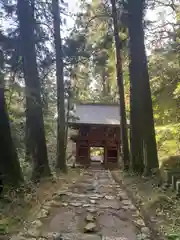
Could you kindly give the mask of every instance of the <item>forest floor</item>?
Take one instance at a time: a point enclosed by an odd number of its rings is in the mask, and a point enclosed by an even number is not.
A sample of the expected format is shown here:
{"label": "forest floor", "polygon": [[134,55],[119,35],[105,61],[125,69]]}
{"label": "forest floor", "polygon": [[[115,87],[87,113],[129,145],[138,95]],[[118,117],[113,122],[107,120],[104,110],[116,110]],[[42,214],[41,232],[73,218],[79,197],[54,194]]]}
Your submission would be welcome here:
{"label": "forest floor", "polygon": [[56,190],[51,198],[44,202],[40,210],[28,224],[19,233],[14,235],[10,240],[23,240],[27,239],[36,240],[54,239],[58,240],[142,240],[158,239],[157,237],[152,235],[150,228],[147,227],[141,214],[128,197],[125,190],[117,183],[113,179],[110,171],[102,169],[89,168],[89,169],[84,170],[82,175],[74,181],[70,183],[64,188],[60,187],[58,191]]}
{"label": "forest floor", "polygon": [[0,238],[5,235],[14,233],[24,225],[33,219],[39,211],[44,201],[51,200],[53,195],[56,191],[60,189],[64,189],[68,188],[69,184],[76,181],[80,176],[82,171],[79,169],[69,169],[68,174],[64,174],[58,175],[54,174],[51,178],[44,179],[40,183],[36,184],[30,182],[26,182],[26,184],[20,188],[15,191],[10,189],[0,200]]}
{"label": "forest floor", "polygon": [[159,180],[157,176],[152,177],[148,178],[143,178],[134,174],[126,173],[120,170],[112,171],[113,178],[122,186],[126,189],[128,196],[132,199],[134,204],[139,208],[143,215],[147,224],[147,225],[151,225],[154,232],[159,232],[163,237],[167,236],[168,239],[175,240],[180,240],[180,199],[177,199],[175,195],[169,188],[165,193],[161,187],[158,187]]}
{"label": "forest floor", "polygon": [[[68,175],[62,175],[55,178],[45,180],[35,187],[29,185],[29,191],[26,187],[19,193],[9,197],[9,203],[0,201],[1,206],[1,218],[0,223],[2,235],[0,235],[0,240],[5,240],[9,239],[14,240],[48,240],[59,240],[129,240],[148,240],[152,239],[161,240],[165,240],[168,232],[168,239],[175,240],[179,239],[178,231],[180,228],[180,201],[176,199],[171,192],[164,193],[161,189],[157,187],[157,178],[144,179],[140,177],[117,170],[111,172],[107,170],[94,168],[84,169],[74,168],[76,169],[69,169]],[[7,237],[12,235],[12,238]]]}

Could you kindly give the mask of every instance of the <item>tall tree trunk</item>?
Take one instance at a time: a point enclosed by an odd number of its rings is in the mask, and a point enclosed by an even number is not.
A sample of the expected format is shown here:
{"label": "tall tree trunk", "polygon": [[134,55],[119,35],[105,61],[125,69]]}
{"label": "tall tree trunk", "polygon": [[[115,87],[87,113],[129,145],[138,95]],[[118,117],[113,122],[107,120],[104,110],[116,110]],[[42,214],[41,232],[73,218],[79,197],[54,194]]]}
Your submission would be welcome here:
{"label": "tall tree trunk", "polygon": [[27,91],[26,102],[26,108],[30,134],[30,138],[32,150],[32,156],[33,168],[32,179],[38,179],[42,177],[50,174],[50,170],[48,162],[45,134],[43,116],[41,99],[40,90],[40,82],[38,74],[36,58],[35,42],[34,35],[34,23],[33,10],[28,0],[18,0],[17,6],[17,10],[20,28],[21,50],[22,55],[23,59],[23,69],[26,87]]}
{"label": "tall tree trunk", "polygon": [[131,40],[129,43],[131,51],[130,52],[130,62],[129,66],[130,80],[130,127],[130,142],[131,162],[131,166],[133,171],[137,173],[142,174],[144,169],[143,150],[142,127],[142,125],[141,106],[142,98],[141,100],[138,90],[139,89],[137,81],[137,70],[135,66],[136,62],[132,61],[134,60],[133,56],[133,51],[131,45]]}
{"label": "tall tree trunk", "polygon": [[122,150],[124,166],[125,170],[128,170],[129,168],[129,152],[128,139],[127,130],[126,113],[125,106],[124,91],[123,78],[122,69],[121,50],[121,42],[119,36],[118,26],[117,13],[116,4],[116,0],[111,0],[112,8],[112,15],[114,27],[114,35],[116,50],[116,62],[117,82],[119,91],[120,101],[120,110],[121,128],[121,132]]}
{"label": "tall tree trunk", "polygon": [[148,70],[147,59],[145,51],[144,38],[144,32],[142,32],[142,42],[143,46],[142,51],[143,64],[142,62],[143,68],[142,66],[143,72],[143,89],[144,89],[142,98],[144,99],[143,104],[144,119],[143,117],[144,126],[143,124],[144,130],[143,128],[144,134],[144,142],[145,160],[145,164],[144,175],[146,175],[150,174],[152,169],[154,168],[158,168],[159,166],[157,150],[156,137],[155,133],[154,120],[152,102],[151,95],[151,91],[150,87]]}
{"label": "tall tree trunk", "polygon": [[67,102],[68,100],[67,106],[66,119],[65,117],[66,121],[65,134],[65,151],[67,151],[68,139],[68,128],[69,130],[68,125],[69,118],[70,108],[70,93],[68,93],[68,95]]}
{"label": "tall tree trunk", "polygon": [[64,84],[64,72],[63,74],[64,66],[63,60],[62,43],[60,31],[60,23],[61,25],[59,6],[59,1],[57,0],[52,0],[53,21],[54,29],[54,41],[56,53],[56,71],[57,91],[57,111],[58,115],[57,120],[57,168],[65,172],[67,171],[66,160],[65,136],[65,106],[64,95],[65,91]]}
{"label": "tall tree trunk", "polygon": [[144,156],[145,158],[145,172],[147,173],[151,170],[149,169],[158,167],[158,161],[156,144],[154,124],[152,104],[148,70],[146,53],[145,52],[144,35],[143,20],[144,0],[137,0],[136,2],[132,0],[128,0],[128,14],[129,18],[128,23],[130,41],[130,76],[132,87],[132,145],[134,145],[132,153],[133,157],[136,158],[133,162],[138,163],[136,162],[140,161],[142,165],[143,160],[141,156],[143,156],[143,145],[145,152]]}
{"label": "tall tree trunk", "polygon": [[[31,144],[30,133],[29,122],[28,124],[29,119],[27,115],[27,110],[26,112],[26,116],[25,131],[25,161],[31,163],[33,162],[31,162],[32,158],[32,153]],[[27,106],[27,103],[26,104]]]}
{"label": "tall tree trunk", "polygon": [[[3,183],[12,185],[13,186],[17,186],[21,181],[22,183],[23,179],[20,165],[15,147],[12,139],[9,121],[6,105],[5,101],[4,88],[3,74],[1,72],[2,67],[3,63],[2,64],[3,59],[0,59],[1,63],[0,70],[0,155],[1,153],[0,160],[1,158],[0,165],[0,174],[2,174],[2,176],[0,176],[0,180],[4,182]],[[3,185],[2,183],[1,181],[1,185]]]}

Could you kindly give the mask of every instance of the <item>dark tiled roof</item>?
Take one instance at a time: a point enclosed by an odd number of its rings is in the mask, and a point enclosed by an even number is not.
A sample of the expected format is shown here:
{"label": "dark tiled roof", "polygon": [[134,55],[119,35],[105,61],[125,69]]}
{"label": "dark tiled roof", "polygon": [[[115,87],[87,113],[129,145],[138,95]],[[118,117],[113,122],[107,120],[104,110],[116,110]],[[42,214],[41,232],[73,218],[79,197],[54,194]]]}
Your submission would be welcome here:
{"label": "dark tiled roof", "polygon": [[76,120],[72,121],[73,120],[68,121],[71,123],[71,122],[83,124],[95,124],[114,125],[119,125],[120,123],[120,112],[119,105],[111,104],[102,104],[89,103],[85,104],[76,104],[76,108],[75,115],[80,119]]}

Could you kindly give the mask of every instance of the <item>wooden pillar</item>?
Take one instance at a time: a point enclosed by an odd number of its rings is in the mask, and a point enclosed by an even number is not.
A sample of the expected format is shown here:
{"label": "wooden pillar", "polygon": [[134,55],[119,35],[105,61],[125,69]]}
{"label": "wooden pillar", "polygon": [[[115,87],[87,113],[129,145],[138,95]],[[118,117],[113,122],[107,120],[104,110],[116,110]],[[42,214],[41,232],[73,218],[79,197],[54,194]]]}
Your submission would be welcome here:
{"label": "wooden pillar", "polygon": [[108,167],[107,154],[107,144],[105,144],[104,147],[104,167],[107,168]]}
{"label": "wooden pillar", "polygon": [[91,163],[90,154],[90,146],[88,141],[88,165],[92,164]]}
{"label": "wooden pillar", "polygon": [[78,152],[79,154],[79,142],[77,140],[76,145],[76,161],[78,164],[79,157]]}
{"label": "wooden pillar", "polygon": [[117,160],[116,167],[119,167],[120,159],[120,147],[118,143],[117,144]]}

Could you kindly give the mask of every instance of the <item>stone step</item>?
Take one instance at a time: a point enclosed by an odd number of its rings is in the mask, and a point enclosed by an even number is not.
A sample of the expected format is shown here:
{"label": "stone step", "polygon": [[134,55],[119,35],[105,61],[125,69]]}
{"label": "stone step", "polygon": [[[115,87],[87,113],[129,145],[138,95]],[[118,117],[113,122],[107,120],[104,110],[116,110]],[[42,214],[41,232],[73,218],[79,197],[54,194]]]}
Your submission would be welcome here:
{"label": "stone step", "polygon": [[179,198],[180,196],[180,180],[177,180],[176,185],[176,193]]}
{"label": "stone step", "polygon": [[169,184],[170,186],[172,183],[172,176],[176,176],[176,177],[180,178],[180,171],[179,170],[175,170],[165,169],[164,172],[164,179],[165,183]]}

